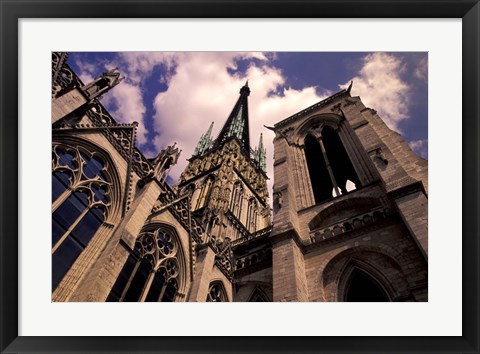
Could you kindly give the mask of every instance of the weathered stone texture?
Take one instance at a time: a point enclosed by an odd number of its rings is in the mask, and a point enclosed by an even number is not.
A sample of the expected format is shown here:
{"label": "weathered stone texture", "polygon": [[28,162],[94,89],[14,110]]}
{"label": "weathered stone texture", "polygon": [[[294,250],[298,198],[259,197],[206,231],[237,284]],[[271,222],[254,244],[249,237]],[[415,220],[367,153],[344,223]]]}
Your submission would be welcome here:
{"label": "weathered stone texture", "polygon": [[[323,105],[319,104],[317,109],[309,109],[307,114],[300,113],[276,125],[274,174],[275,178],[275,190],[287,190],[282,206],[274,209],[274,228],[271,236],[273,252],[273,301],[343,301],[348,287],[348,272],[354,269],[362,269],[382,284],[391,301],[427,301],[427,199],[427,162],[414,154],[398,133],[389,129],[373,110],[365,107],[359,98],[343,94]],[[311,183],[308,169],[299,168],[298,150],[304,155],[303,141],[306,128],[315,129],[322,124],[322,117],[328,122],[336,121],[341,140],[363,185],[345,195],[314,204],[312,191],[304,187],[306,181]],[[346,122],[332,116],[332,111],[345,117]],[[417,181],[421,182],[425,190],[417,186]]]}
{"label": "weathered stone texture", "polygon": [[[79,79],[74,77],[68,82],[54,82],[52,106],[53,143],[82,148],[100,155],[106,162],[111,188],[108,215],[52,294],[52,301],[106,301],[127,260],[145,239],[142,234],[163,228],[173,230],[174,241],[155,239],[156,245],[145,245],[143,257],[151,256],[146,250],[153,246],[158,254],[172,242],[180,248],[175,256],[179,264],[175,301],[206,302],[213,284],[221,284],[223,301],[345,301],[351,294],[352,280],[359,271],[371,278],[373,286],[391,301],[428,301],[428,180],[427,161],[415,155],[399,134],[389,129],[374,110],[364,106],[359,97],[351,97],[349,90],[344,90],[276,124],[274,148],[273,228],[265,173],[250,152],[248,141],[241,137],[223,135],[223,139],[192,158],[174,190],[164,182],[159,160],[148,160],[135,149],[135,125],[119,125],[98,102],[79,89]],[[312,166],[306,140],[318,145],[325,165]],[[346,187],[347,178],[357,188],[339,195],[329,195],[328,189],[338,187],[338,180]],[[146,289],[169,256],[168,252],[147,273]],[[249,88],[244,86],[235,109],[246,104]],[[335,153],[325,147],[326,131],[335,139]],[[56,59],[55,76],[63,70],[61,56]],[[317,186],[329,182],[325,195],[320,195]],[[234,204],[233,190],[240,186],[241,196]],[[322,182],[311,178],[310,171],[322,178]],[[142,290],[140,301],[145,300],[148,291]]]}

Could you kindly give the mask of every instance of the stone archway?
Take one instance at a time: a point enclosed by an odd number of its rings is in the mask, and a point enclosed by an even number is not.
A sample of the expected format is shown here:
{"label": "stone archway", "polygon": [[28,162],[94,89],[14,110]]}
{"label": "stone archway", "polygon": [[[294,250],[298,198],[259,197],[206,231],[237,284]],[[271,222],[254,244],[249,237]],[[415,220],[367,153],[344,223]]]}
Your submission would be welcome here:
{"label": "stone archway", "polygon": [[391,301],[387,293],[381,284],[374,277],[360,269],[356,268],[351,272],[343,294],[343,302],[389,302]]}
{"label": "stone archway", "polygon": [[344,251],[332,258],[322,272],[323,284],[323,297],[324,301],[343,302],[374,302],[397,301],[409,301],[411,294],[404,274],[401,268],[394,259],[380,251],[362,247],[354,247],[354,248]]}

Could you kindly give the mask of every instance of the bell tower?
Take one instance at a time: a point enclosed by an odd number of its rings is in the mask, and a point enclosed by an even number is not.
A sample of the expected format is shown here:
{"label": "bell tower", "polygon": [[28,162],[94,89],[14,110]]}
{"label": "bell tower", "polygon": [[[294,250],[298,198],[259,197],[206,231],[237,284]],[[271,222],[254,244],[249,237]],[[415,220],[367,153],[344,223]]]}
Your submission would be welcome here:
{"label": "bell tower", "polygon": [[258,147],[253,151],[250,147],[248,123],[248,98],[250,91],[247,82],[240,90],[240,95],[224,125],[215,139],[211,138],[213,122],[201,137],[185,171],[181,175],[178,187],[181,194],[191,193],[191,206],[193,214],[203,220],[211,242],[229,242],[246,237],[255,232],[270,226],[270,209],[268,200],[267,179],[265,168],[265,158],[266,154],[261,134]]}
{"label": "bell tower", "polygon": [[396,132],[389,129],[374,109],[365,106],[359,97],[351,97],[351,86],[277,123],[272,129],[275,133],[274,149],[273,230],[269,237],[272,245],[273,301],[427,301],[427,213],[428,207],[427,161],[417,156]]}
{"label": "bell tower", "polygon": [[[180,195],[190,194],[191,212],[196,219],[201,221],[205,229],[205,244],[212,245],[219,251],[215,256],[218,260],[224,256],[233,257],[232,245],[253,238],[261,232],[271,229],[271,219],[265,162],[266,152],[263,143],[263,138],[260,134],[258,147],[253,151],[250,147],[248,104],[248,97],[251,92],[247,82],[240,90],[240,95],[225,123],[216,138],[212,138],[213,121],[201,137],[187,167],[180,176],[178,191]],[[199,262],[208,262],[210,247],[205,247],[203,255],[201,250],[198,257]],[[198,273],[202,275],[196,279],[201,282],[210,282],[203,275],[203,264],[197,264]],[[235,299],[235,289],[232,292]]]}

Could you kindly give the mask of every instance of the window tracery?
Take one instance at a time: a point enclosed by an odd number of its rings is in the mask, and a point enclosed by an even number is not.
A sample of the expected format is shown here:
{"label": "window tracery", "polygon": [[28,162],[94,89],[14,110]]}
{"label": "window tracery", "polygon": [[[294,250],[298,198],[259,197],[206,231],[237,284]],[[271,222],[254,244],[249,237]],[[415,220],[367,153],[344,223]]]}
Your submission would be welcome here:
{"label": "window tracery", "polygon": [[228,300],[225,289],[222,283],[218,281],[210,284],[208,293],[206,301],[209,302],[227,302]]}
{"label": "window tracery", "polygon": [[106,301],[115,302],[173,302],[178,292],[179,286],[181,264],[179,258],[180,251],[177,239],[173,232],[165,227],[162,227],[156,230],[142,233],[136,241],[134,249],[130,254]]}
{"label": "window tracery", "polygon": [[56,288],[76,260],[87,246],[99,228],[106,219],[111,206],[110,191],[111,184],[106,174],[107,166],[104,160],[98,155],[82,148],[65,145],[55,144],[52,149],[52,292]]}

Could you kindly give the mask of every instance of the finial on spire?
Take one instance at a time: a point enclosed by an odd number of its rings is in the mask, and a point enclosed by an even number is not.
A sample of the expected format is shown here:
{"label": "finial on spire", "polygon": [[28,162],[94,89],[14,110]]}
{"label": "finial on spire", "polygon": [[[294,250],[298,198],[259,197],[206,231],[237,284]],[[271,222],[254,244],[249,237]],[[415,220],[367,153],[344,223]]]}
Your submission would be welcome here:
{"label": "finial on spire", "polygon": [[250,93],[250,90],[248,84],[248,79],[245,84],[240,90],[240,94],[246,93],[247,95],[247,97]]}
{"label": "finial on spire", "polygon": [[250,149],[248,121],[248,98],[250,91],[248,87],[248,82],[246,82],[244,86],[240,88],[240,96],[237,101],[227,119],[213,143],[213,146],[217,147],[223,144],[227,140],[233,138],[237,138],[244,152],[249,153]]}

